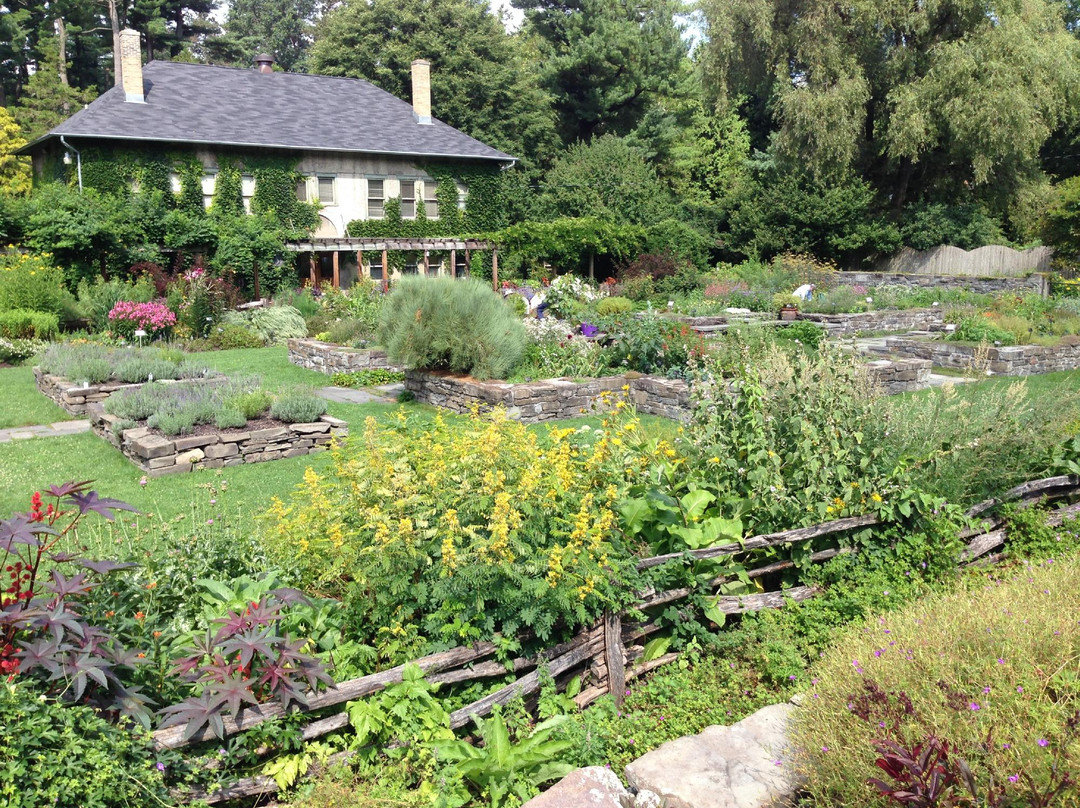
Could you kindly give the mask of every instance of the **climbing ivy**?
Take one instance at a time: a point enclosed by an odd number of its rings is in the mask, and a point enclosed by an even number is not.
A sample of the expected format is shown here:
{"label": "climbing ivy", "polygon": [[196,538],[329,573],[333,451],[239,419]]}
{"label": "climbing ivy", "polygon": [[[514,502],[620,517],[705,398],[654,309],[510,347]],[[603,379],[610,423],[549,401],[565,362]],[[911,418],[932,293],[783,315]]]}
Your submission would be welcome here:
{"label": "climbing ivy", "polygon": [[287,158],[262,156],[245,158],[245,165],[255,177],[255,191],[252,200],[252,213],[267,214],[276,218],[286,230],[289,238],[301,238],[317,227],[318,223],[317,205],[300,201],[296,194],[296,187],[302,176],[295,170],[296,158]]}
{"label": "climbing ivy", "polygon": [[201,161],[192,154],[176,161],[174,165],[174,169],[178,175],[181,187],[177,199],[177,207],[182,211],[189,214],[201,216],[205,211],[202,182],[205,169]]}
{"label": "climbing ivy", "polygon": [[234,161],[226,158],[220,158],[218,162],[218,171],[211,208],[211,213],[219,218],[240,216],[245,214],[242,193],[242,176],[239,168]]}

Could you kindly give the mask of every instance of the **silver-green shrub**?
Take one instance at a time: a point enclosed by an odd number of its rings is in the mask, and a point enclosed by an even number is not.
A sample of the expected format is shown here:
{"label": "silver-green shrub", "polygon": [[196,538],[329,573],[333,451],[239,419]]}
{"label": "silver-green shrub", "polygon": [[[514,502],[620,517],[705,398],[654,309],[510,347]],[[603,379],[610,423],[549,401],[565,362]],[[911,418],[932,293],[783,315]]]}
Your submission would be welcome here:
{"label": "silver-green shrub", "polygon": [[505,378],[525,353],[525,333],[522,323],[496,293],[478,280],[466,279],[407,277],[399,282],[383,307],[377,334],[377,342],[386,348],[392,362],[416,369],[444,370],[473,376],[478,379]]}
{"label": "silver-green shrub", "polygon": [[117,364],[114,371],[115,378],[127,383],[140,383],[149,380],[176,379],[179,374],[179,366],[167,360],[136,356],[125,360]]}
{"label": "silver-green shrub", "polygon": [[301,390],[291,390],[279,394],[272,403],[270,409],[271,416],[286,423],[307,423],[315,421],[326,412],[326,402],[310,392]]}

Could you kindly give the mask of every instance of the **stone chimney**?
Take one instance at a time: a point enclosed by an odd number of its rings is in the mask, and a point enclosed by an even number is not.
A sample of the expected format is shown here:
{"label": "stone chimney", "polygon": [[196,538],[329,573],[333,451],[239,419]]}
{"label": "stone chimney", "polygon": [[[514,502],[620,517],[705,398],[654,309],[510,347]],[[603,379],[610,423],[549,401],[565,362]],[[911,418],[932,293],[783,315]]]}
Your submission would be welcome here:
{"label": "stone chimney", "polygon": [[274,57],[267,53],[261,53],[254,58],[254,61],[257,68],[258,72],[266,74],[273,72]]}
{"label": "stone chimney", "polygon": [[134,103],[145,103],[142,67],[141,41],[139,32],[132,29],[125,29],[120,32],[121,72],[121,79],[126,101]]}
{"label": "stone chimney", "polygon": [[415,116],[418,123],[428,125],[432,124],[431,108],[430,61],[418,58],[411,63],[412,91],[412,100]]}

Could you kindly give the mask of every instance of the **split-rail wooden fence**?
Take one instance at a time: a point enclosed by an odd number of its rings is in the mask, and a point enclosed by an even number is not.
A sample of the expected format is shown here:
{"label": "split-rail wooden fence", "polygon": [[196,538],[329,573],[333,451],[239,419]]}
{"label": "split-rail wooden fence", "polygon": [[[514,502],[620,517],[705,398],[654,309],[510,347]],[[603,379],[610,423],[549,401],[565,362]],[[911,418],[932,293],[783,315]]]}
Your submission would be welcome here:
{"label": "split-rail wooden fence", "polygon": [[[450,684],[520,674],[514,681],[451,714],[451,726],[455,729],[490,713],[495,705],[506,704],[519,695],[527,697],[539,690],[541,666],[558,682],[580,673],[588,686],[573,699],[581,708],[610,692],[618,705],[622,703],[626,682],[677,658],[677,652],[644,661],[644,639],[661,628],[654,622],[630,622],[625,613],[610,613],[571,639],[529,658],[515,659],[506,663],[495,661],[496,645],[486,642],[436,653],[413,661],[425,672],[428,682]],[[1029,504],[1044,500],[1069,500],[1080,495],[1080,476],[1066,475],[1023,483],[997,498],[978,504],[966,513],[974,523],[961,534],[967,545],[960,558],[961,566],[1000,561],[1007,531],[1001,518],[983,516],[1005,502]],[[822,524],[759,536],[714,547],[641,559],[637,568],[646,569],[670,562],[712,558],[802,542],[872,526],[880,522],[874,514],[839,519]],[[402,680],[403,665],[341,683],[309,697],[304,714],[320,712],[371,695]],[[731,615],[782,607],[787,603],[807,600],[819,593],[814,587],[801,586],[782,590],[718,598],[719,611]],[[202,800],[210,804],[277,792],[278,786],[270,776],[256,776],[208,793],[192,792],[176,795],[189,801]],[[266,704],[244,709],[224,721],[226,738],[286,713],[279,704]],[[207,728],[184,741],[182,726],[153,732],[153,741],[159,748],[175,749],[215,738]],[[302,728],[303,740],[312,740],[349,726],[345,710],[313,720]],[[688,597],[692,590],[681,588],[667,591],[639,593],[640,600],[629,611],[638,612]],[[747,572],[751,580],[793,568],[794,562],[782,559]],[[1069,515],[1080,515],[1080,503],[1067,505],[1049,514],[1048,523],[1059,524]],[[831,548],[810,555],[815,563],[852,551],[845,548]],[[345,751],[330,758],[332,763],[347,761],[351,753]],[[728,579],[720,576],[712,583],[717,586]]]}

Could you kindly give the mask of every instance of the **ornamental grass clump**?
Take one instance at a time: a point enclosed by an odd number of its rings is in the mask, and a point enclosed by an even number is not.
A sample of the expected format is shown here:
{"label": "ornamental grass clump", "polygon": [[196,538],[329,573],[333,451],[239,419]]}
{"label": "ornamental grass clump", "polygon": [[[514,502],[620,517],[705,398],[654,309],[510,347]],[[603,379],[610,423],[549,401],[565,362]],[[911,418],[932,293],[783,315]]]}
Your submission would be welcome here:
{"label": "ornamental grass clump", "polygon": [[411,368],[426,370],[443,370],[472,376],[478,379],[505,378],[522,357],[525,347],[525,334],[521,322],[493,291],[475,279],[427,278],[402,278],[384,304],[377,333],[377,342],[385,347],[392,362]]}
{"label": "ornamental grass clump", "polygon": [[[1080,568],[1074,557],[1014,568],[1010,578],[974,577],[960,591],[929,597],[901,611],[852,629],[829,650],[813,672],[812,688],[796,717],[795,738],[800,750],[798,765],[807,778],[806,788],[815,805],[895,805],[903,802],[902,791],[927,798],[915,805],[1049,806],[1077,804],[1080,757]],[[915,777],[903,759],[927,753],[939,769],[937,797],[933,796],[926,778]],[[968,803],[972,784],[980,799]],[[960,760],[972,773],[970,786]],[[1054,800],[1040,800],[1057,790]]]}
{"label": "ornamental grass clump", "polygon": [[321,474],[309,468],[302,483],[288,500],[274,499],[261,538],[273,563],[281,565],[306,592],[342,597],[356,640],[377,647],[385,658],[399,662],[428,648],[464,644],[500,633],[507,638],[529,629],[544,642],[569,632],[633,597],[637,575],[615,511],[623,463],[609,440],[566,428],[550,427],[543,436],[502,414],[457,419],[411,417],[401,410],[384,422],[369,416],[362,431],[332,453],[332,466]]}

